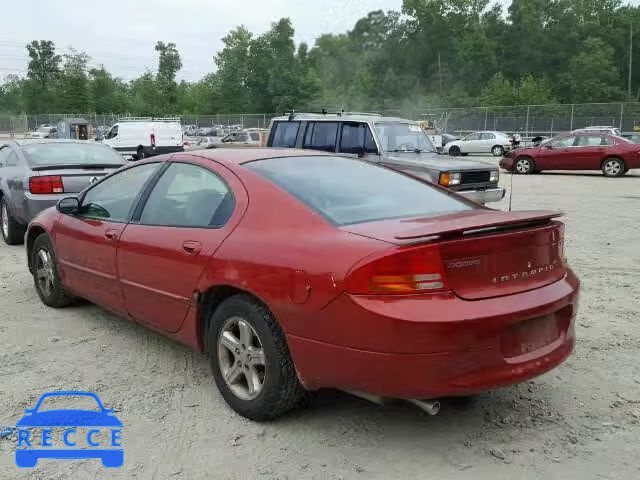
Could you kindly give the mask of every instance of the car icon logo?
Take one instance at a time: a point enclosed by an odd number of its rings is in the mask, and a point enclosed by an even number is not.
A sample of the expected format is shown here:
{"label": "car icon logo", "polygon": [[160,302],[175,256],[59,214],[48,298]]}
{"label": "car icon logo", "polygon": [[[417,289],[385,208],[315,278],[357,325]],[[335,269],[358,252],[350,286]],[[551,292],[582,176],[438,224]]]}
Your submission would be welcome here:
{"label": "car icon logo", "polygon": [[99,181],[99,177],[95,176],[94,176],[90,178],[89,182],[92,186],[95,183]]}
{"label": "car icon logo", "polygon": [[[40,458],[55,459],[78,459],[99,458],[105,467],[114,468],[121,467],[124,462],[123,450],[120,443],[122,422],[114,415],[114,410],[105,408],[98,396],[94,393],[78,391],[62,391],[43,394],[33,409],[25,409],[26,414],[17,422],[18,440],[14,461],[19,468],[34,468]],[[100,411],[81,409],[67,409],[39,410],[43,402],[47,398],[62,396],[94,398]],[[63,440],[66,447],[75,447],[85,438],[89,448],[59,448],[53,444]],[[65,427],[64,434],[54,439],[52,427]],[[77,430],[90,427],[84,436]],[[41,447],[36,443],[41,439]],[[42,429],[36,433],[33,429]]]}

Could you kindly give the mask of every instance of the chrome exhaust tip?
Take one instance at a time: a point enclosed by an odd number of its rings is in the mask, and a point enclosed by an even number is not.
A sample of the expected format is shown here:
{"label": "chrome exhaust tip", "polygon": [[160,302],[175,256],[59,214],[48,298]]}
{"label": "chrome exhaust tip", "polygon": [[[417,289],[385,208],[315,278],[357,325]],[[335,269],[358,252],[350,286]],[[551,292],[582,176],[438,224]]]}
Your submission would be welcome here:
{"label": "chrome exhaust tip", "polygon": [[407,401],[413,404],[430,415],[437,415],[440,410],[440,402],[437,400],[427,400],[411,399],[407,399]]}

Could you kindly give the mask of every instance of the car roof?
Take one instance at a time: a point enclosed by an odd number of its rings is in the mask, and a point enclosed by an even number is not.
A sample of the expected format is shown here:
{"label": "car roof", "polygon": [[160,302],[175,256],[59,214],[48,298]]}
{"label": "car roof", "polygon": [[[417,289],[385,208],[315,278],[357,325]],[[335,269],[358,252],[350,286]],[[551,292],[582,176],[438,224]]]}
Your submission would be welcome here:
{"label": "car roof", "polygon": [[329,152],[324,152],[313,150],[308,150],[285,148],[217,148],[215,149],[197,150],[186,152],[183,155],[205,158],[224,164],[231,165],[239,165],[253,161],[274,158],[302,156],[300,157],[323,156],[337,155]]}
{"label": "car roof", "polygon": [[325,121],[344,121],[367,122],[396,123],[404,123],[419,124],[419,121],[410,120],[405,118],[395,117],[390,117],[372,113],[348,112],[342,113],[294,113],[292,119],[290,114],[278,117],[275,117],[271,120],[278,121],[302,121],[306,120]]}

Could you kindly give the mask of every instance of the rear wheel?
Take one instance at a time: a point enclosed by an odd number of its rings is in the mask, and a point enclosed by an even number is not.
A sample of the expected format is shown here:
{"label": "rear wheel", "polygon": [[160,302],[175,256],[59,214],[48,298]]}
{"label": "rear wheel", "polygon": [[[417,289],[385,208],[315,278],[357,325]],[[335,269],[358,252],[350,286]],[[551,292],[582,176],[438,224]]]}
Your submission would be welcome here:
{"label": "rear wheel", "polygon": [[34,280],[37,292],[40,298],[45,305],[55,308],[63,307],[69,304],[73,301],[73,297],[67,293],[62,283],[59,272],[57,259],[49,236],[45,232],[37,237],[30,253]]}
{"label": "rear wheel", "polygon": [[459,147],[457,146],[451,146],[449,150],[449,155],[452,156],[457,156],[461,155],[461,151]]}
{"label": "rear wheel", "polygon": [[608,158],[603,162],[602,167],[602,171],[605,176],[612,177],[618,177],[624,175],[628,170],[623,160],[618,158]]}
{"label": "rear wheel", "polygon": [[17,245],[23,243],[24,227],[15,220],[10,211],[6,200],[3,196],[0,200],[0,229],[4,242],[9,245]]}
{"label": "rear wheel", "polygon": [[491,151],[494,156],[499,157],[504,156],[505,150],[501,145],[497,145],[493,147]]}
{"label": "rear wheel", "polygon": [[513,169],[515,173],[520,174],[532,174],[535,170],[535,164],[532,158],[528,157],[520,157],[516,159]]}
{"label": "rear wheel", "polygon": [[207,337],[207,346],[210,363],[217,386],[228,405],[239,414],[252,420],[266,420],[281,415],[295,406],[304,396],[305,391],[299,382],[286,342],[284,334],[273,315],[264,305],[247,295],[236,295],[225,300],[215,311],[211,317]]}

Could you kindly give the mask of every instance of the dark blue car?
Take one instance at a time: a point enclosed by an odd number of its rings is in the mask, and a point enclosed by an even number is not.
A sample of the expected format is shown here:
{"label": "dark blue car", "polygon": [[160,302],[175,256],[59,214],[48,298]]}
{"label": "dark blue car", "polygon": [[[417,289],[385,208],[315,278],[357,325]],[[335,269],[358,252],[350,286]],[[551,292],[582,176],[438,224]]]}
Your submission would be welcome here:
{"label": "dark blue car", "polygon": [[[73,391],[43,393],[34,409],[25,409],[26,414],[15,424],[18,429],[29,427],[39,428],[46,427],[96,427],[117,428],[123,426],[122,422],[114,415],[114,410],[105,408],[97,395],[89,392]],[[72,459],[100,458],[105,467],[120,467],[123,463],[123,448],[100,449],[96,448],[82,449],[25,448],[16,450],[16,464],[20,467],[35,467],[39,458]],[[82,396],[94,398],[101,411],[75,409],[65,409],[38,411],[43,401],[47,398],[55,396]]]}

